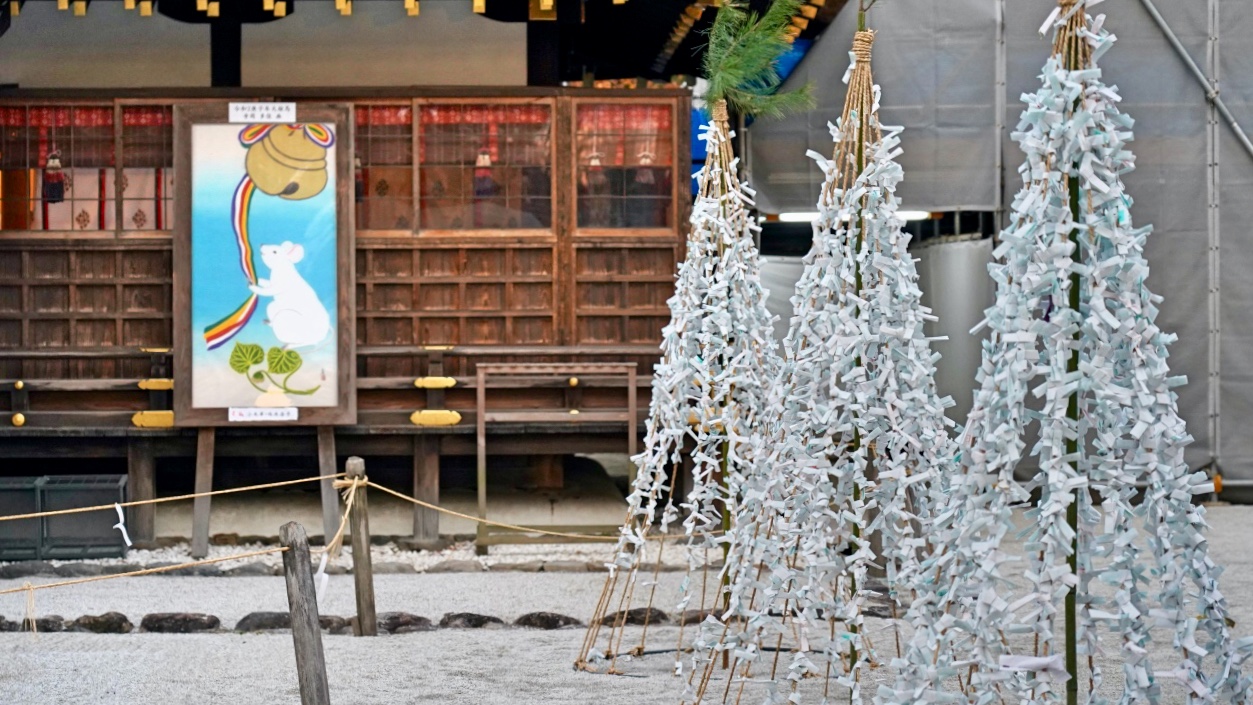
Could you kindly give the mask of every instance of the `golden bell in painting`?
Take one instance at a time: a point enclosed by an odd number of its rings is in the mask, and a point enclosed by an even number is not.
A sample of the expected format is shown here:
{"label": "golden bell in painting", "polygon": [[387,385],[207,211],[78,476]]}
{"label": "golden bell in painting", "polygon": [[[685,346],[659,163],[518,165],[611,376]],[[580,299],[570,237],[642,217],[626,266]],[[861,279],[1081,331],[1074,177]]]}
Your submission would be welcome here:
{"label": "golden bell in painting", "polygon": [[258,189],[267,194],[293,200],[301,200],[313,197],[322,191],[328,180],[326,165],[327,150],[333,140],[323,126],[314,124],[293,124],[289,125],[253,125],[241,134],[241,140],[248,148],[246,159],[246,171]]}

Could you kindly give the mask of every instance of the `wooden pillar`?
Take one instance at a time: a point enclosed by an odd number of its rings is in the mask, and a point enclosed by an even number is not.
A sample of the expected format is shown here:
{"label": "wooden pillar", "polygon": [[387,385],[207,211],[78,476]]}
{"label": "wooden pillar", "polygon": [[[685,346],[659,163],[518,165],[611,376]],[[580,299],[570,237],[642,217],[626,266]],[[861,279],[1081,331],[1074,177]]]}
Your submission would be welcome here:
{"label": "wooden pillar", "polygon": [[238,87],[242,85],[242,26],[238,17],[232,16],[218,19],[210,22],[210,56],[211,86],[216,87]]}
{"label": "wooden pillar", "polygon": [[538,455],[531,457],[530,480],[536,489],[543,490],[560,490],[564,485],[564,469],[563,456],[553,455]]}
{"label": "wooden pillar", "polygon": [[[328,544],[337,531],[341,520],[338,496],[334,486],[334,479],[324,476],[320,482],[323,523],[323,545]],[[319,475],[325,476],[337,473],[337,462],[334,429],[330,427],[318,427],[317,431],[318,449]]]}
{"label": "wooden pillar", "polygon": [[[128,467],[127,492],[129,501],[155,500],[155,458],[151,438],[129,438],[127,447]],[[149,504],[130,507],[128,511],[128,531],[133,541],[138,547],[155,542],[155,505]]]}
{"label": "wooden pillar", "polygon": [[[439,449],[440,437],[428,434],[419,434],[414,436],[413,492],[415,498],[431,504],[439,504],[439,470],[440,460]],[[414,540],[425,541],[436,541],[439,537],[439,512],[414,504],[413,529]]]}
{"label": "wooden pillar", "polygon": [[[195,479],[195,493],[212,491],[215,447],[215,428],[200,428],[198,432]],[[191,557],[198,559],[207,557],[210,525],[211,498],[207,496],[193,499],[193,520],[191,550]]]}

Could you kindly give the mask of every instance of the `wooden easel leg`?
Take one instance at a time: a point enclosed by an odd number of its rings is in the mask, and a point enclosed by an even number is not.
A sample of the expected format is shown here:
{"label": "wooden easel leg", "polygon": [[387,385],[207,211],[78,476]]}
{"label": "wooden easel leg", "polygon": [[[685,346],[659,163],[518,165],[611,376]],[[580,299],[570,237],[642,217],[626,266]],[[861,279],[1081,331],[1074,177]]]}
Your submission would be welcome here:
{"label": "wooden easel leg", "polygon": [[[425,502],[438,505],[439,500],[439,468],[440,460],[439,451],[440,437],[428,434],[419,434],[414,436],[414,461],[413,472],[414,497]],[[413,538],[418,541],[437,541],[439,537],[439,513],[414,504],[413,529]]]}
{"label": "wooden easel leg", "polygon": [[[128,442],[128,477],[127,482],[129,501],[139,501],[155,499],[155,457],[151,440],[146,438],[130,438]],[[155,539],[155,505],[150,504],[129,507],[128,531],[136,547],[151,547]]]}
{"label": "wooden easel leg", "polygon": [[[334,487],[334,479],[327,477],[320,480],[321,500],[323,519],[323,545],[328,544],[337,531],[341,520],[338,496]],[[335,474],[337,470],[337,462],[334,429],[330,427],[318,427],[317,432],[318,447],[319,475],[324,476]]]}
{"label": "wooden easel leg", "polygon": [[[213,478],[215,443],[215,428],[201,428],[198,433],[196,461],[195,490],[197,494],[212,491]],[[207,557],[209,540],[211,497],[195,497],[193,507],[193,520],[191,550],[191,557],[198,559]]]}

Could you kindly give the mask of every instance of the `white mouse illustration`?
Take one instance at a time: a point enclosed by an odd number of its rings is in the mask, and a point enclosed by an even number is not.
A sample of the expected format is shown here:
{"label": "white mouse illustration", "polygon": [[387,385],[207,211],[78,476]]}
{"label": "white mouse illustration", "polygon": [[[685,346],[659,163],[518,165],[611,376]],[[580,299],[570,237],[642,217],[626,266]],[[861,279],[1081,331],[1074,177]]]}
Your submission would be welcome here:
{"label": "white mouse illustration", "polygon": [[327,338],[331,331],[331,322],[329,314],[314,290],[297,271],[295,265],[304,258],[304,247],[287,241],[279,245],[262,245],[260,249],[262,261],[270,268],[270,279],[258,279],[257,284],[249,287],[256,294],[273,298],[266,308],[267,318],[266,323],[270,325],[276,338],[288,349],[315,345]]}

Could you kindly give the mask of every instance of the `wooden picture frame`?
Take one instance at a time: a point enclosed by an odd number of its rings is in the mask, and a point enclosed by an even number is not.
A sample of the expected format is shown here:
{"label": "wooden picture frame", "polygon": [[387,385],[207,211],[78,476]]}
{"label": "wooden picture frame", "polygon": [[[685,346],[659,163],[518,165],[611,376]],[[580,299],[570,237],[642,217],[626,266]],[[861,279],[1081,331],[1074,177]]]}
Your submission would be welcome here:
{"label": "wooden picture frame", "polygon": [[[354,298],[355,284],[355,203],[351,193],[354,155],[352,110],[349,104],[296,103],[296,123],[332,124],[335,128],[334,160],[336,177],[334,185],[336,256],[335,338],[337,367],[335,406],[299,406],[296,420],[268,421],[230,421],[228,408],[193,408],[193,345],[205,344],[192,322],[192,226],[193,222],[192,145],[193,125],[229,124],[229,103],[224,102],[174,105],[175,224],[173,236],[174,398],[174,425],[182,427],[326,426],[355,424],[357,419]],[[242,130],[246,125],[236,124]]]}

